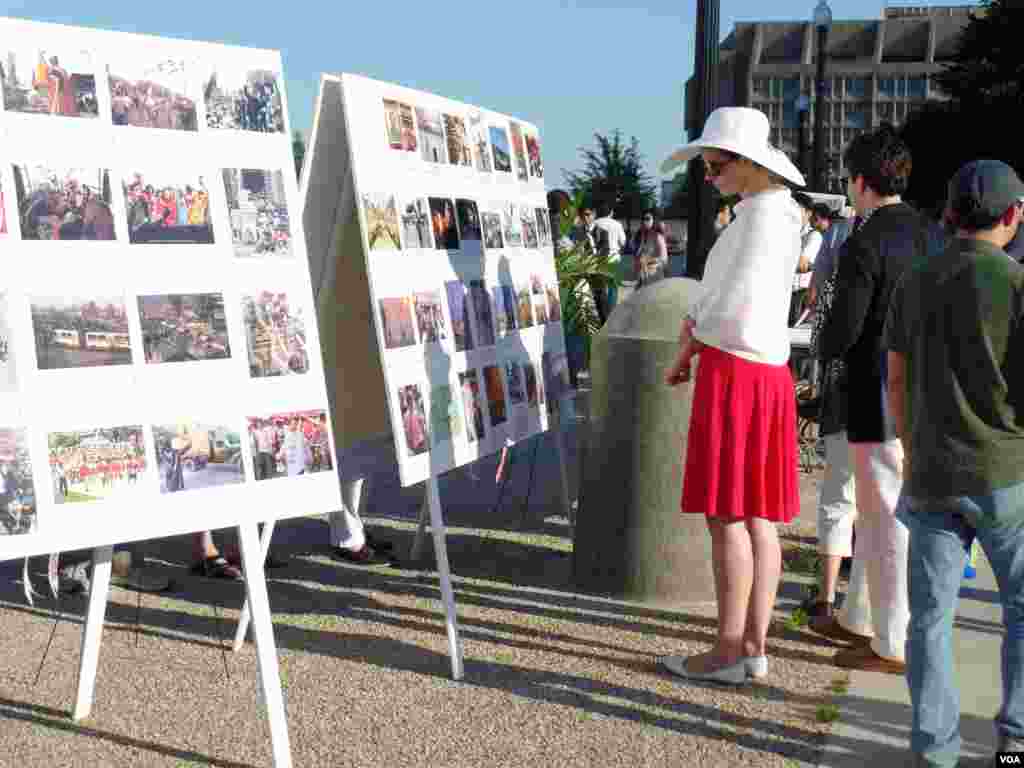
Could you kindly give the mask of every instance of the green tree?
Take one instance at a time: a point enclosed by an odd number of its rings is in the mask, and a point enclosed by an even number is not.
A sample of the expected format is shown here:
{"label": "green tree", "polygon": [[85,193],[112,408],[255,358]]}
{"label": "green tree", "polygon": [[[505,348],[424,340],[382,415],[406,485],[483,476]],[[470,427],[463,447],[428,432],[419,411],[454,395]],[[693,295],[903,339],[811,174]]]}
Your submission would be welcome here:
{"label": "green tree", "polygon": [[961,33],[953,62],[932,78],[940,90],[948,96],[962,103],[972,103],[1011,100],[1016,104],[1020,94],[1020,84],[1024,76],[1024,58],[1021,54],[1019,31],[1024,23],[1024,5],[1008,0],[984,0],[978,12],[970,14],[968,24]]}
{"label": "green tree", "polygon": [[297,180],[300,178],[304,162],[304,158],[306,153],[306,145],[302,133],[294,130],[293,135],[292,146],[295,164]]}
{"label": "green tree", "polygon": [[624,143],[621,130],[617,129],[608,136],[595,132],[595,148],[580,147],[579,151],[584,163],[583,170],[565,172],[565,178],[574,196],[579,195],[585,206],[594,207],[604,202],[612,205],[617,218],[634,219],[639,218],[643,211],[654,207],[656,201],[654,180],[643,170],[643,156],[640,152],[637,139],[632,136],[628,146]]}

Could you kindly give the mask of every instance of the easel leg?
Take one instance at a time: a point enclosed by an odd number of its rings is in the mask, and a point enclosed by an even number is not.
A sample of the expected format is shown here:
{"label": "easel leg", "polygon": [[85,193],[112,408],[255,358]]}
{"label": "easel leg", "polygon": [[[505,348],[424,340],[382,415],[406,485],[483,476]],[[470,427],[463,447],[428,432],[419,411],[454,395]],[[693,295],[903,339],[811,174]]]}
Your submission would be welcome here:
{"label": "easel leg", "polygon": [[430,517],[430,489],[425,487],[423,500],[420,509],[417,530],[411,547],[409,559],[411,563],[418,562],[421,557],[425,540],[427,523]]}
{"label": "easel leg", "polygon": [[77,721],[87,718],[91,711],[99,654],[99,650],[109,589],[113,545],[94,548],[92,556],[92,574],[89,600],[83,634],[82,651],[81,649],[76,702],[72,718]]}
{"label": "easel leg", "polygon": [[446,547],[445,532],[436,477],[432,476],[427,480],[427,494],[429,501],[431,524],[434,540],[436,558],[445,610],[453,679],[460,681],[463,677],[463,659],[461,642],[458,633],[457,618]]}
{"label": "easel leg", "polygon": [[554,410],[558,421],[553,434],[556,444],[560,477],[560,490],[562,507],[569,524],[571,537],[575,524],[575,515],[569,498],[568,477],[564,445],[564,427],[561,404]]}
{"label": "easel leg", "polygon": [[[233,651],[238,652],[243,647],[250,622],[250,604],[248,598],[243,605],[236,630],[233,646]],[[271,521],[265,524],[263,532],[260,538],[260,549],[262,553],[262,558],[261,562],[265,562],[274,530],[275,522]]]}
{"label": "easel leg", "polygon": [[[265,555],[255,523],[238,526],[238,535],[242,556],[247,598],[251,610],[258,657],[261,687],[270,726],[275,768],[292,768],[290,746],[268,597],[263,568]],[[269,542],[270,525],[265,532],[265,540]]]}

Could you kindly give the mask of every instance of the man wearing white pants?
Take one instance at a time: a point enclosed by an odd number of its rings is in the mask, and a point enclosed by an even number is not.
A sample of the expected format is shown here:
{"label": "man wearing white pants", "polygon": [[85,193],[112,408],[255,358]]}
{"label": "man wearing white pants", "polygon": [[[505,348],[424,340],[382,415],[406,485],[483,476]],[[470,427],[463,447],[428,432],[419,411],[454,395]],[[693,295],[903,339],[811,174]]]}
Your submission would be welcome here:
{"label": "man wearing white pants", "polygon": [[351,564],[365,566],[396,562],[392,553],[393,545],[389,542],[378,539],[366,531],[362,521],[362,517],[374,466],[389,465],[388,458],[393,462],[393,450],[390,437],[382,440],[369,440],[357,444],[338,457],[337,466],[342,492],[342,508],[327,515],[330,528],[330,550],[334,558]]}

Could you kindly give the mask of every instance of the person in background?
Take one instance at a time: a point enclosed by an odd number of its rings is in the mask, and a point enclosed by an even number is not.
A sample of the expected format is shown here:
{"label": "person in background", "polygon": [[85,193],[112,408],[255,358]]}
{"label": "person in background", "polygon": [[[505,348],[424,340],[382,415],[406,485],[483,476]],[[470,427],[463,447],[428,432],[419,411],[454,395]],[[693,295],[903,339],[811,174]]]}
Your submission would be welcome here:
{"label": "person in background", "polygon": [[[1019,263],[1024,262],[1024,226],[1018,230],[1014,238],[1006,245],[1004,249],[1010,257]],[[1024,204],[1024,199],[1020,200]]]}
{"label": "person in background", "polygon": [[813,225],[814,212],[812,199],[804,193],[796,193],[792,196],[800,207],[802,223],[801,238],[801,253],[793,279],[789,319],[790,327],[795,326],[802,316],[805,307],[807,292],[811,279],[812,269],[822,245],[823,239],[822,235]]}
{"label": "person in background", "polygon": [[949,183],[947,208],[957,239],[942,252],[913,265],[894,291],[883,336],[887,355],[889,412],[904,446],[904,477],[899,516],[909,529],[910,621],[907,644],[907,678],[912,706],[910,748],[914,765],[950,768],[960,764],[959,701],[954,670],[953,625],[967,554],[976,536],[995,574],[1005,630],[1001,657],[1003,702],[995,720],[999,751],[1024,751],[1024,420],[1024,268],[1007,257],[1005,247],[1021,230],[1024,184],[1008,164],[981,159],[963,166]]}
{"label": "person in background", "polygon": [[637,235],[636,251],[633,258],[637,287],[654,283],[665,277],[668,260],[667,243],[663,226],[660,222],[656,223],[653,211],[646,211],[643,216]]}
{"label": "person in background", "polygon": [[575,244],[585,244],[591,253],[595,252],[595,243],[593,235],[594,213],[592,209],[588,207],[582,207],[579,212],[579,220],[574,230],[572,239]]}
{"label": "person in background", "polygon": [[[598,208],[598,217],[594,222],[592,230],[596,252],[599,256],[606,257],[610,266],[618,273],[620,269],[621,255],[627,241],[623,227],[612,215],[612,206],[603,202]],[[605,322],[616,302],[617,296],[617,286],[612,282],[602,285],[595,285],[596,281],[591,283],[591,290],[595,298],[596,307],[601,323]]]}

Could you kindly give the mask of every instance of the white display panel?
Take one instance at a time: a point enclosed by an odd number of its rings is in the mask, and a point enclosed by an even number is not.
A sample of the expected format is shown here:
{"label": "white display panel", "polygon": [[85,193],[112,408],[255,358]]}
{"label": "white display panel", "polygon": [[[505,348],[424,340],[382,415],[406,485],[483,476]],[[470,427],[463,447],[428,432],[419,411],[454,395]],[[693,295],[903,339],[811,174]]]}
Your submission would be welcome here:
{"label": "white display panel", "polygon": [[548,428],[545,389],[560,397],[568,390],[564,340],[537,128],[514,118],[416,90],[346,74],[339,77],[351,169],[367,267],[373,312],[402,484],[410,485],[472,461]]}
{"label": "white display panel", "polygon": [[313,303],[279,52],[0,19],[0,65],[3,77],[0,117],[0,243],[6,267],[0,311],[0,559],[332,511],[340,505],[316,314]]}

